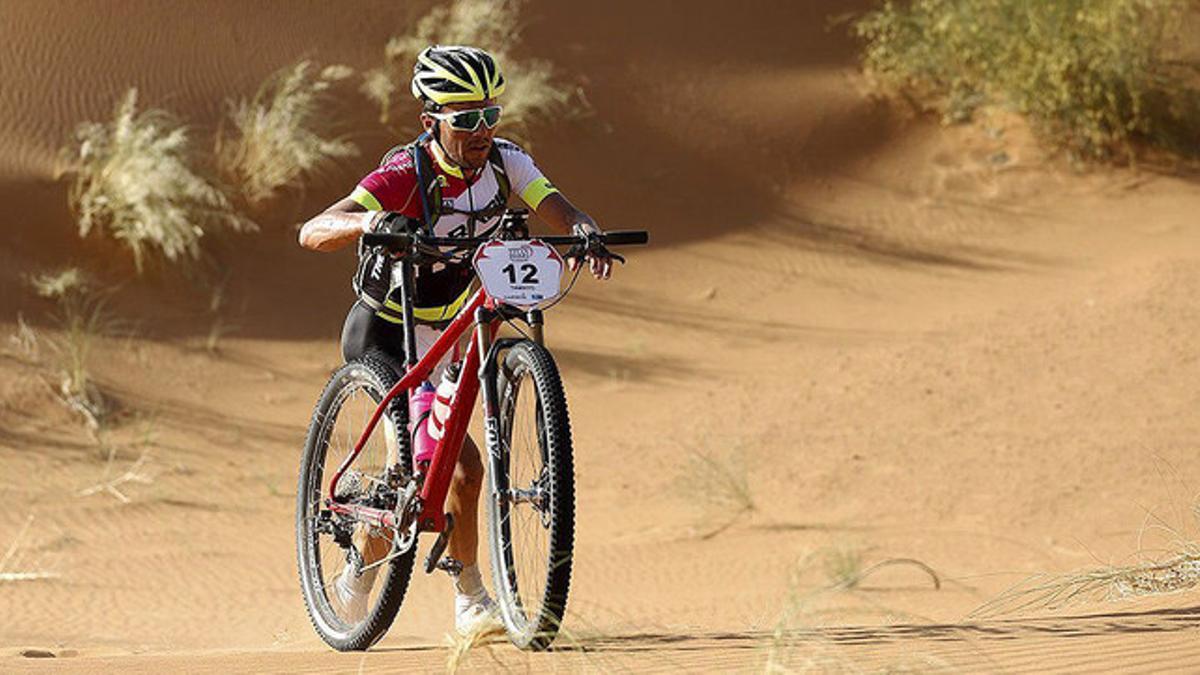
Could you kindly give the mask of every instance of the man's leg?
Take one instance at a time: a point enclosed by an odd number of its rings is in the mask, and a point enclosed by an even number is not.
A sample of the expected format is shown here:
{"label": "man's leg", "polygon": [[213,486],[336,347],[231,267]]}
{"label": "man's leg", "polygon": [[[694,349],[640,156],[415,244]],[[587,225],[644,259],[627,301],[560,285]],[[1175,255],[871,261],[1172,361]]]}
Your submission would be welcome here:
{"label": "man's leg", "polygon": [[496,618],[492,601],[483,585],[478,562],[478,508],[483,479],[483,468],[478,449],[470,438],[466,436],[447,496],[447,508],[454,518],[454,527],[447,546],[447,555],[462,564],[462,569],[455,577],[456,605],[456,628],[460,634],[503,632],[503,626]]}
{"label": "man's leg", "polygon": [[454,527],[447,546],[447,555],[462,563],[464,567],[476,564],[478,544],[478,509],[483,477],[483,468],[478,449],[468,435],[464,441],[447,496],[447,507],[454,519]]}
{"label": "man's leg", "polygon": [[[346,618],[352,621],[359,621],[365,618],[370,591],[377,577],[379,568],[375,567],[364,571],[347,563],[337,580],[335,588],[345,610]],[[392,539],[390,534],[379,531],[372,533],[366,525],[360,523],[355,529],[352,539],[352,543],[362,556],[363,567],[369,566],[384,558],[392,549]],[[393,425],[386,419],[380,422],[384,430],[386,449],[386,465],[390,466],[398,460],[398,439]]]}

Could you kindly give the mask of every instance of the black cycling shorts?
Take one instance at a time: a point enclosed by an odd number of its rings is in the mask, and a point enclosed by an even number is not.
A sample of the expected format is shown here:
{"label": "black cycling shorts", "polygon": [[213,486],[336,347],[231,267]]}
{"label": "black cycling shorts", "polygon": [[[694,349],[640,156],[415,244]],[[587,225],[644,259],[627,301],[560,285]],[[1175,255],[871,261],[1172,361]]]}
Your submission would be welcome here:
{"label": "black cycling shorts", "polygon": [[348,312],[343,328],[341,339],[341,348],[343,357],[346,362],[358,358],[371,351],[375,351],[386,360],[398,376],[404,372],[404,333],[402,324],[391,323],[377,316],[371,308],[360,300],[354,303]]}

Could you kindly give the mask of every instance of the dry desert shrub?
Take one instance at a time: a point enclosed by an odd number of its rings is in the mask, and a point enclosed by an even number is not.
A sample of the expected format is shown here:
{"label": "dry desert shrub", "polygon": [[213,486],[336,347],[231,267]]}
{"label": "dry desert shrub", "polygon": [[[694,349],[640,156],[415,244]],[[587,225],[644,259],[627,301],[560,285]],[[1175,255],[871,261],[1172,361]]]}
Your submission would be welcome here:
{"label": "dry desert shrub", "polygon": [[15,332],[9,335],[7,347],[4,353],[14,355],[27,362],[36,363],[40,357],[40,351],[37,333],[25,320],[22,314],[18,312]]}
{"label": "dry desert shrub", "polygon": [[1038,575],[1025,580],[974,611],[971,616],[985,617],[1031,610],[1055,610],[1079,604],[1121,600],[1145,596],[1169,594],[1190,590],[1200,586],[1200,548],[1193,544],[1183,551],[1159,560],[1152,560],[1132,565],[1105,567],[1060,575]]}
{"label": "dry desert shrub", "polygon": [[145,470],[145,466],[150,458],[148,451],[144,451],[124,472],[112,476],[116,451],[116,447],[110,446],[108,457],[101,481],[95,484],[79,490],[78,495],[84,497],[99,494],[107,494],[117,499],[120,503],[125,504],[131,503],[132,499],[123,490],[127,484],[149,484],[154,482],[154,476]]}
{"label": "dry desert shrub", "polygon": [[817,552],[816,557],[828,582],[828,590],[851,590],[860,588],[862,582],[881,569],[900,566],[914,568],[921,571],[928,577],[933,590],[940,590],[942,585],[941,579],[937,572],[927,564],[917,559],[904,557],[890,557],[867,565],[868,549],[852,544],[842,543],[827,547]]}
{"label": "dry desert shrub", "polygon": [[[1200,588],[1200,544],[1184,533],[1200,526],[1200,502],[1194,502],[1191,509],[1191,525],[1183,518],[1177,526],[1152,513],[1148,513],[1139,537],[1138,555],[1132,564],[1098,566],[1092,569],[1057,575],[1041,574],[1027,578],[972,612],[972,616],[984,617],[1030,610],[1055,610],[1079,604],[1117,601],[1147,596],[1171,594]],[[1147,534],[1162,537],[1163,545],[1150,550],[1143,543]]]}
{"label": "dry desert shrub", "polygon": [[[789,572],[789,583],[780,614],[764,648],[762,671],[769,674],[812,673],[887,673],[950,672],[949,664],[938,658],[914,652],[907,653],[903,657],[880,663],[868,664],[856,659],[856,653],[822,627],[820,619],[822,601],[836,594],[853,592],[858,583],[876,569],[893,564],[913,564],[926,570],[934,580],[935,588],[941,587],[936,574],[923,563],[908,558],[894,558],[863,568],[864,551],[855,547],[842,546],[814,552],[802,557]],[[810,575],[811,567],[818,563],[823,565],[829,584],[815,588],[806,586],[804,579]],[[890,616],[894,613],[884,606],[874,605],[876,611]]]}
{"label": "dry desert shrub", "polygon": [[56,572],[47,571],[41,568],[40,564],[24,561],[21,554],[25,537],[34,521],[34,516],[29,514],[18,533],[0,558],[0,582],[32,581],[55,578],[59,576]]}
{"label": "dry desert shrub", "polygon": [[352,142],[329,135],[332,123],[329,113],[330,89],[334,84],[351,76],[353,71],[345,66],[329,66],[319,71],[312,62],[305,60],[276,72],[263,83],[252,98],[227,102],[232,132],[218,134],[217,157],[223,175],[240,186],[241,193],[250,204],[258,204],[269,198],[282,188],[295,186],[299,180],[313,177],[333,167],[337,160],[357,156],[360,150]]}
{"label": "dry desert shrub", "polygon": [[707,449],[692,449],[676,480],[676,485],[682,497],[687,500],[696,508],[706,524],[700,536],[705,539],[711,538],[724,531],[741,518],[758,510],[750,483],[745,458],[736,446],[726,455]]}
{"label": "dry desert shrub", "polygon": [[[496,672],[532,672],[546,669],[543,652],[515,651],[510,648],[504,633],[471,632],[464,636],[454,632],[445,634],[443,642],[446,648],[446,673],[483,671]],[[599,628],[576,612],[569,616],[570,624],[586,626],[582,631],[559,625],[555,640],[547,651],[554,654],[555,669],[570,672],[617,672],[621,670],[619,662],[603,652],[602,645],[620,639],[619,635]],[[660,663],[671,664],[670,656],[664,654],[659,657]]]}
{"label": "dry desert shrub", "polygon": [[198,258],[200,239],[212,229],[253,230],[253,224],[236,213],[220,188],[205,177],[193,162],[187,129],[162,109],[137,110],[137,88],[130,88],[116,108],[113,119],[107,123],[88,122],[78,126],[75,133],[76,146],[63,150],[74,178],[69,197],[78,218],[81,237],[95,229],[105,230],[131,250],[139,272],[148,253],[159,253],[171,262]]}
{"label": "dry desert shrub", "polygon": [[106,400],[94,381],[90,369],[90,358],[96,339],[115,330],[116,324],[107,312],[105,295],[97,291],[94,286],[78,268],[66,268],[55,272],[41,273],[30,278],[30,284],[38,295],[55,303],[56,310],[50,317],[60,330],[58,335],[46,341],[54,358],[53,367],[59,379],[56,391],[67,406],[81,415],[89,428],[94,431],[100,427],[107,410]]}
{"label": "dry desert shrub", "polygon": [[470,657],[482,652],[488,656],[494,665],[499,665],[503,669],[503,663],[499,661],[497,655],[493,652],[492,645],[497,640],[497,636],[480,631],[474,631],[462,636],[456,632],[447,633],[443,639],[447,650],[446,657],[446,673],[457,673],[461,669],[470,665]]}
{"label": "dry desert shrub", "polygon": [[854,30],[864,42],[863,66],[885,85],[901,92],[919,107],[939,112],[946,122],[967,120],[982,106],[996,104],[1014,109],[1027,117],[1045,138],[1068,151],[1073,158],[1093,159],[1132,158],[1132,142],[1143,141],[1188,155],[1200,153],[1196,140],[1200,131],[1200,92],[1187,82],[1200,69],[1172,58],[1184,14],[1188,0],[917,0],[905,4],[888,0],[855,23]]}
{"label": "dry desert shrub", "polygon": [[487,50],[498,60],[506,81],[506,90],[502,96],[504,135],[525,142],[531,125],[537,121],[587,112],[588,107],[579,87],[565,82],[551,62],[541,59],[515,56],[511,50],[512,46],[521,44],[523,25],[520,19],[525,0],[456,0],[433,7],[409,34],[390,39],[385,49],[385,66],[365,73],[361,91],[380,106],[381,120],[385,123],[393,117],[398,99],[409,100],[409,82],[417,54],[431,44],[459,44],[475,46]]}

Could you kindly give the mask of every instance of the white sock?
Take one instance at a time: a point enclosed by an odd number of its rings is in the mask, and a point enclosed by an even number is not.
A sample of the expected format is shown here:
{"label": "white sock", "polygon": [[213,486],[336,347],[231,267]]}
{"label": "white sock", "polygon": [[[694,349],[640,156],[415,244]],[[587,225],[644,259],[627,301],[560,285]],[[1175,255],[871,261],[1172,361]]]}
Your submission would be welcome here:
{"label": "white sock", "polygon": [[455,589],[458,594],[464,596],[475,596],[483,590],[482,580],[478,566],[474,564],[468,566],[464,566],[461,571],[455,578]]}
{"label": "white sock", "polygon": [[357,593],[369,592],[374,584],[375,578],[379,568],[375,567],[365,571],[357,575],[354,572],[354,566],[347,564],[343,570],[342,574],[344,578],[347,589]]}

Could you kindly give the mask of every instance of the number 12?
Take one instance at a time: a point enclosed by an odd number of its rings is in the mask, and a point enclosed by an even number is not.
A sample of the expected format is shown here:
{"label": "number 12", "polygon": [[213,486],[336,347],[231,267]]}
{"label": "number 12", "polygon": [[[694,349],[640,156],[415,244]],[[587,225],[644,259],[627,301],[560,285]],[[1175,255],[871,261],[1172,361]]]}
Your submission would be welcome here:
{"label": "number 12", "polygon": [[[520,270],[524,273],[521,283],[531,284],[535,284],[539,283],[536,277],[537,267],[529,263],[525,263],[520,266]],[[517,284],[517,270],[511,262],[500,270],[509,276],[510,284]]]}

